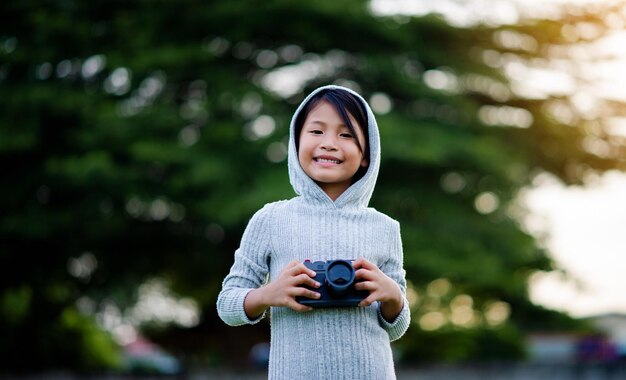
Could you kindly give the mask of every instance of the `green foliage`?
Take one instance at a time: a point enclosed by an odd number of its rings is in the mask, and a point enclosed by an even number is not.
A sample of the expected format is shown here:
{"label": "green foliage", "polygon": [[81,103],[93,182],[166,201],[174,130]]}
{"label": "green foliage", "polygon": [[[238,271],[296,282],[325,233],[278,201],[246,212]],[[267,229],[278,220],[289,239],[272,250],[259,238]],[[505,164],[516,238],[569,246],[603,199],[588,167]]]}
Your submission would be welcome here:
{"label": "green foliage", "polygon": [[100,327],[96,326],[92,318],[79,314],[75,309],[72,308],[62,311],[60,323],[57,330],[52,333],[57,332],[59,341],[53,346],[68,347],[68,353],[72,355],[77,366],[82,369],[98,369],[115,368],[121,366],[121,359],[117,345],[109,334],[102,331]]}
{"label": "green foliage", "polygon": [[32,298],[32,291],[28,286],[23,286],[17,289],[5,289],[0,302],[0,307],[1,313],[5,318],[5,322],[9,325],[17,325],[21,319],[23,319],[30,311],[30,305]]}
{"label": "green foliage", "polygon": [[[620,105],[604,103],[605,114],[592,118],[580,114],[566,96],[527,98],[513,92],[502,69],[509,61],[525,65],[549,60],[550,48],[568,45],[561,32],[562,24],[592,23],[604,31],[602,14],[581,14],[561,20],[525,20],[518,25],[453,27],[437,16],[395,18],[372,15],[365,1],[159,1],[7,1],[0,6],[0,171],[3,185],[0,189],[0,354],[13,369],[77,367],[88,369],[116,365],[118,355],[111,339],[92,320],[111,303],[124,312],[136,302],[138,286],[152,278],[164,278],[177,294],[194,297],[203,313],[198,326],[188,331],[213,337],[228,334],[216,320],[214,302],[248,219],[263,203],[292,197],[285,161],[287,126],[295,107],[307,92],[321,84],[338,83],[356,87],[366,98],[388,100],[389,112],[377,107],[383,145],[381,176],[371,205],[402,222],[407,275],[418,297],[413,306],[416,322],[400,345],[407,363],[424,360],[506,359],[523,356],[522,333],[557,325],[581,328],[568,317],[533,306],[527,296],[528,279],[534,272],[554,269],[548,255],[510,212],[518,192],[540,172],[550,172],[567,183],[581,183],[588,173],[624,167],[624,156],[617,147],[604,156],[588,152],[582,143]],[[430,312],[452,313],[461,296],[477,314],[472,323],[458,324],[449,318],[435,331],[424,330],[419,318]],[[526,50],[498,44],[497,34],[505,31],[533,39],[538,48]],[[164,340],[175,350],[214,353],[216,348],[185,344],[180,329],[171,329],[173,336]],[[481,315],[492,304],[509,307],[510,317],[494,328]],[[491,113],[510,116],[524,128],[512,127],[501,120],[478,116]],[[569,121],[547,111],[558,106],[572,111]],[[443,297],[431,294],[443,282],[450,288]],[[593,138],[615,145],[608,134],[594,133]],[[243,344],[232,356],[248,354]],[[217,339],[194,339],[217,346]]]}
{"label": "green foliage", "polygon": [[518,329],[512,326],[506,326],[496,329],[483,329],[443,330],[431,332],[414,329],[409,330],[407,340],[423,342],[419,345],[412,345],[399,343],[395,345],[401,352],[400,359],[408,364],[427,364],[437,362],[459,363],[484,360],[505,362],[519,359],[525,357],[524,337],[520,333]]}

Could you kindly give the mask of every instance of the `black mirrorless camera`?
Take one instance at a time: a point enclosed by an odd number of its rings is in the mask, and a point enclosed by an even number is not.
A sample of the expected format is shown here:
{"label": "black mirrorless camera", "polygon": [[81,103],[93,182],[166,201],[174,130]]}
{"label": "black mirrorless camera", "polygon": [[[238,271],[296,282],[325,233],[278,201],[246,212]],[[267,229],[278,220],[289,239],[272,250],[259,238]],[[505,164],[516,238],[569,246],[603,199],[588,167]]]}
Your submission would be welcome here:
{"label": "black mirrorless camera", "polygon": [[322,285],[318,289],[303,285],[301,286],[314,291],[320,293],[320,299],[313,299],[305,297],[296,297],[296,301],[302,304],[316,308],[333,307],[356,307],[362,300],[368,296],[369,292],[365,290],[357,290],[354,288],[355,280],[355,271],[352,265],[352,260],[340,260],[318,261],[312,262],[306,259],[303,264],[317,273],[314,279]]}

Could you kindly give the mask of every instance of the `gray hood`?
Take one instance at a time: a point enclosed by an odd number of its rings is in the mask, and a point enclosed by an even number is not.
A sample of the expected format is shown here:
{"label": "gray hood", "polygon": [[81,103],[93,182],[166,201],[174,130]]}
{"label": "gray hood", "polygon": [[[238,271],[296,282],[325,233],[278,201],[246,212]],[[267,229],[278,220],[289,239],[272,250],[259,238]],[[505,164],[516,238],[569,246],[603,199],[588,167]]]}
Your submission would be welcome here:
{"label": "gray hood", "polygon": [[[380,141],[378,127],[374,115],[367,102],[357,93],[347,88],[334,85],[317,88],[303,100],[291,119],[288,153],[288,164],[290,181],[296,193],[308,200],[325,207],[340,208],[367,207],[373,193],[379,170],[380,160]],[[323,89],[340,89],[348,91],[357,97],[364,105],[367,112],[370,156],[368,169],[363,177],[353,184],[340,196],[334,202],[304,171],[300,165],[295,142],[295,125],[297,116],[311,97]]]}

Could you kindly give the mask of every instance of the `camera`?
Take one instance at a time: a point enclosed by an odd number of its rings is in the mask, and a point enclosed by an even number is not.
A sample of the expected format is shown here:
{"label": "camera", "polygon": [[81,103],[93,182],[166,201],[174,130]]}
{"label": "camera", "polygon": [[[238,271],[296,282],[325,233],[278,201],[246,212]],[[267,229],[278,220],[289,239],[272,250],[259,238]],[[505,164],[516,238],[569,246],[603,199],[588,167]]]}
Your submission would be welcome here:
{"label": "camera", "polygon": [[313,270],[317,273],[314,279],[322,285],[318,288],[314,288],[304,285],[301,286],[321,294],[319,299],[313,299],[305,297],[296,297],[296,301],[301,304],[317,308],[342,307],[356,307],[369,293],[365,290],[357,290],[354,288],[355,280],[355,271],[352,265],[352,260],[346,260],[341,259],[337,260],[319,261],[312,262],[309,260],[304,260],[304,265],[308,268]]}

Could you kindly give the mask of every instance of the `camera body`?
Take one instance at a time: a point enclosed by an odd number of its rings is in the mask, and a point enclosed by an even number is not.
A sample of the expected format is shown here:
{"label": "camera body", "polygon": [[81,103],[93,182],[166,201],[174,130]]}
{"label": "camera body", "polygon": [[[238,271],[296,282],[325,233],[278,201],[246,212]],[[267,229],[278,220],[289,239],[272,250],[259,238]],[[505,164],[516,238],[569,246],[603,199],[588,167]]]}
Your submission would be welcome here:
{"label": "camera body", "polygon": [[301,286],[314,291],[320,293],[320,299],[313,299],[305,297],[296,297],[296,301],[301,304],[317,308],[344,307],[356,307],[362,300],[368,296],[369,292],[365,290],[357,290],[354,288],[355,280],[355,271],[352,265],[352,260],[341,260],[315,261],[305,260],[304,265],[308,268],[316,272],[314,279],[322,285],[318,288],[313,288],[303,285]]}

